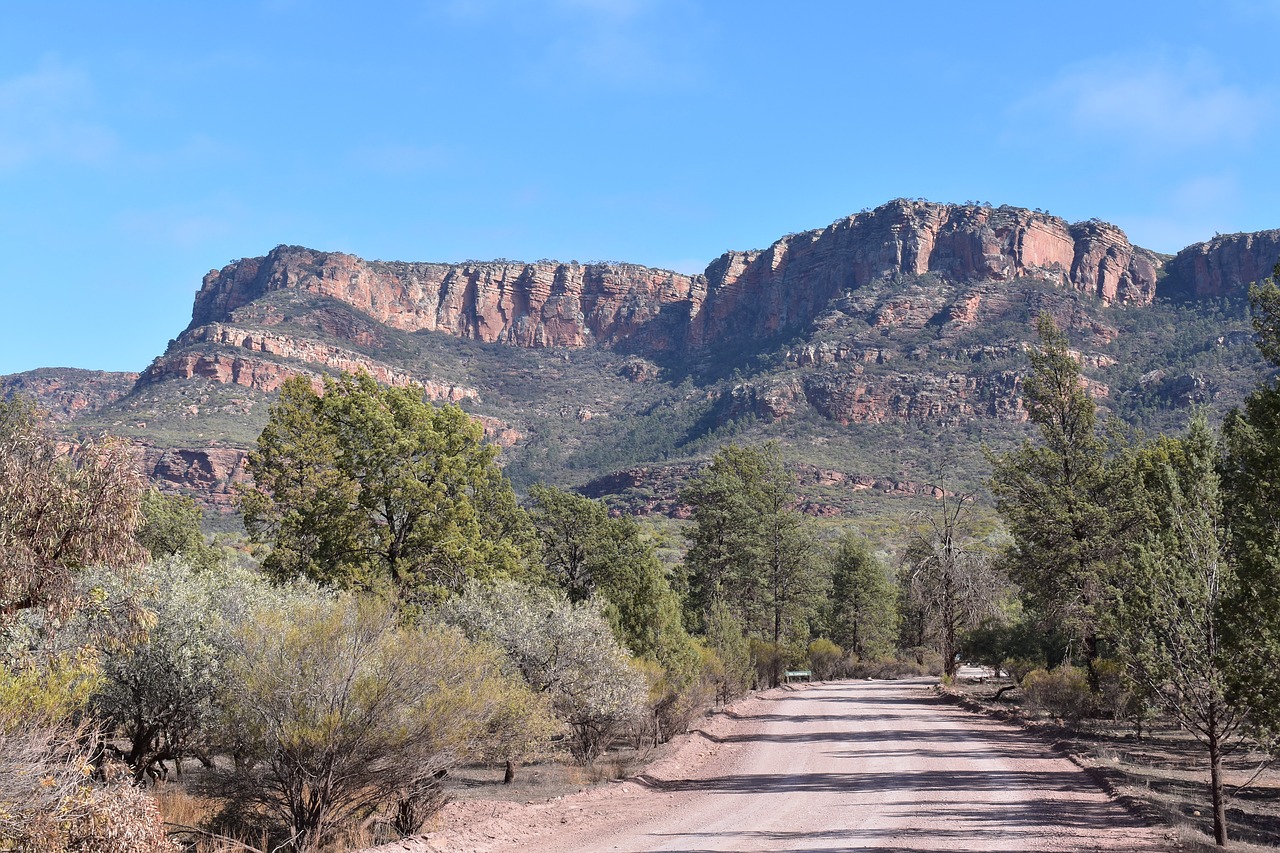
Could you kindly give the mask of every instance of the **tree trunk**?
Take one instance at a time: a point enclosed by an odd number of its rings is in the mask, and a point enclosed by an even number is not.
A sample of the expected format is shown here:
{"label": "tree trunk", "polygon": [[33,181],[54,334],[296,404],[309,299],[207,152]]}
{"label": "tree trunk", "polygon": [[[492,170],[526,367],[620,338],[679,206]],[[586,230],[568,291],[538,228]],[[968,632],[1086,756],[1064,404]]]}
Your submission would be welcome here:
{"label": "tree trunk", "polygon": [[781,605],[775,603],[774,610],[773,647],[772,686],[775,687],[779,686],[781,679],[781,654],[780,645],[782,614],[782,610]]}
{"label": "tree trunk", "polygon": [[1218,709],[1211,706],[1209,710],[1208,742],[1210,757],[1210,783],[1214,820],[1214,831],[1215,843],[1220,847],[1226,848],[1228,839],[1221,769],[1222,752],[1218,727]]}
{"label": "tree trunk", "polygon": [[515,769],[513,760],[508,759],[505,763],[505,769],[503,781],[503,785],[509,785],[514,781],[515,775]]}

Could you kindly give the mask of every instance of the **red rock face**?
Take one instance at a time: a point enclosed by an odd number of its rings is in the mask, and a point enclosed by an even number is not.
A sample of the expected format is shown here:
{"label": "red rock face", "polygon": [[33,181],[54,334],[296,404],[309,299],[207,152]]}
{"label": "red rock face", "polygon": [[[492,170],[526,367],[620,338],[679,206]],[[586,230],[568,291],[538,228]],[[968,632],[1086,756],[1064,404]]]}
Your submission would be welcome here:
{"label": "red rock face", "polygon": [[196,299],[191,329],[228,320],[232,311],[275,290],[295,290],[336,298],[391,326],[408,331],[430,330],[485,341],[528,347],[636,346],[667,352],[704,347],[737,335],[763,338],[810,323],[836,295],[885,277],[931,273],[955,281],[1040,277],[1111,302],[1150,303],[1160,258],[1131,245],[1119,229],[1096,221],[1071,226],[1056,217],[1019,209],[945,205],[900,200],[816,230],[783,238],[764,251],[729,252],[711,264],[701,277],[626,264],[492,263],[441,264],[368,262],[351,255],[280,246],[263,258],[245,259],[208,274]]}
{"label": "red rock face", "polygon": [[693,277],[632,265],[492,262],[455,265],[369,262],[350,255],[281,246],[264,258],[242,260],[206,276],[196,299],[191,328],[227,319],[232,311],[270,292],[291,289],[336,298],[395,328],[410,331],[430,330],[485,341],[528,347],[558,346],[581,347],[596,343],[617,344],[656,319],[665,306],[686,304],[700,289]]}
{"label": "red rock face", "polygon": [[250,480],[246,465],[248,451],[233,448],[161,449],[138,443],[134,448],[134,454],[141,471],[161,490],[172,493],[196,491],[202,503],[223,510],[229,510],[233,507],[235,487]]}
{"label": "red rock face", "polygon": [[1280,261],[1280,229],[1253,233],[1225,235],[1184,248],[1167,265],[1167,275],[1160,285],[1159,296],[1177,300],[1189,300],[1240,295],[1248,284],[1270,277],[1276,263]]}
{"label": "red rock face", "polygon": [[[299,375],[311,376],[319,390],[321,371],[306,369],[307,364],[351,373],[366,372],[382,384],[397,387],[417,384],[425,387],[427,399],[449,402],[480,398],[475,388],[435,382],[397,370],[385,364],[352,351],[309,339],[251,330],[215,323],[185,332],[177,341],[173,353],[158,358],[142,376],[141,383],[148,384],[168,378],[204,378],[227,384],[236,384],[266,393],[275,393],[288,378]],[[268,354],[295,362],[287,363],[254,356],[254,352]],[[220,349],[209,351],[190,348],[200,344],[216,344]],[[243,352],[228,352],[220,347],[234,347]]]}
{"label": "red rock face", "polygon": [[0,399],[21,395],[31,398],[37,407],[46,413],[49,420],[56,423],[64,423],[97,410],[125,396],[138,378],[138,374],[129,372],[111,372],[49,368],[0,377]]}
{"label": "red rock face", "polygon": [[1020,209],[944,205],[900,200],[832,224],[826,229],[785,237],[764,252],[727,253],[707,268],[707,298],[692,320],[688,339],[693,346],[706,346],[736,331],[761,337],[808,322],[839,294],[892,276],[933,274],[950,281],[1007,281],[1017,278],[1039,278],[1101,298],[1104,302],[1151,303],[1161,259],[1151,252],[1132,246],[1117,227],[1093,221],[1071,226],[1056,217]]}

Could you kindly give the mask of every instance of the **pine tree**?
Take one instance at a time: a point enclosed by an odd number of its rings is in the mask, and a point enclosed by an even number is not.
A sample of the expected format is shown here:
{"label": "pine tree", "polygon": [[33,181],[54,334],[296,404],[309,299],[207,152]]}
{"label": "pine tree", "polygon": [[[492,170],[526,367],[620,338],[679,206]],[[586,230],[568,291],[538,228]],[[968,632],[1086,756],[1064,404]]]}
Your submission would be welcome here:
{"label": "pine tree", "polygon": [[1226,602],[1239,594],[1238,577],[1226,546],[1215,439],[1202,412],[1196,415],[1185,438],[1160,437],[1130,455],[1136,499],[1151,521],[1144,534],[1131,541],[1122,572],[1116,573],[1113,599],[1106,618],[1108,634],[1131,679],[1201,743],[1208,753],[1216,842],[1225,847],[1227,836],[1221,765],[1225,757],[1245,742],[1243,735],[1249,706],[1229,697],[1228,674],[1246,662],[1241,647],[1225,642]]}
{"label": "pine tree", "polygon": [[1081,642],[1090,665],[1098,656],[1097,607],[1102,603],[1108,565],[1116,559],[1122,541],[1118,531],[1127,515],[1117,510],[1114,479],[1107,465],[1107,444],[1098,433],[1096,406],[1084,387],[1078,362],[1068,349],[1068,340],[1046,313],[1039,318],[1040,347],[1030,352],[1032,372],[1023,382],[1023,402],[1031,422],[1038,426],[1039,442],[1026,442],[1018,449],[995,459],[991,487],[1014,542],[1010,555],[1011,578],[1022,587],[1028,603],[1045,625],[1059,625]]}
{"label": "pine tree", "polygon": [[[1240,652],[1239,664],[1231,671],[1232,694],[1252,707],[1254,725],[1273,734],[1280,732],[1280,387],[1274,378],[1261,384],[1245,401],[1243,408],[1230,412],[1223,425],[1222,492],[1231,553],[1241,580],[1227,603],[1226,641]],[[1280,368],[1280,264],[1276,265],[1272,280],[1250,289],[1257,343],[1264,357]]]}

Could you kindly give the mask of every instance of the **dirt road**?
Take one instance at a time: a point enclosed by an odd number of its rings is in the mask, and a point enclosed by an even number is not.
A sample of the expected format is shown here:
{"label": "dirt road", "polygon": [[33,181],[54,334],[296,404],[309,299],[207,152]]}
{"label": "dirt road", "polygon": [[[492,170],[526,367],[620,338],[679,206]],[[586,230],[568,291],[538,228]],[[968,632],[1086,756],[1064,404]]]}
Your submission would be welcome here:
{"label": "dirt road", "polygon": [[927,680],[822,684],[795,691],[775,691],[753,700],[704,741],[639,780],[537,806],[514,806],[485,820],[473,813],[470,825],[432,834],[422,846],[388,845],[385,850],[509,851],[534,850],[561,853],[752,851],[1032,851],[1166,851],[1170,842],[1113,802],[1075,765],[1051,752],[1042,741],[1015,728],[963,711],[934,697]]}

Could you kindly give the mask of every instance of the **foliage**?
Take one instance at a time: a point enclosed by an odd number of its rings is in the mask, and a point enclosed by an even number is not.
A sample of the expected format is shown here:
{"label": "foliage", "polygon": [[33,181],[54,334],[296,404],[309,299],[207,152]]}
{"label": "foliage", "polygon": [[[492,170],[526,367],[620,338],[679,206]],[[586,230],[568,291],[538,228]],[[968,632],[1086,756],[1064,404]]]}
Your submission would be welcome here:
{"label": "foliage", "polygon": [[1020,683],[1031,706],[1045,712],[1070,724],[1076,724],[1090,713],[1093,699],[1086,670],[1066,663],[1051,670],[1038,669],[1026,674]]}
{"label": "foliage", "polygon": [[177,853],[178,847],[168,840],[153,800],[145,792],[122,779],[95,780],[93,759],[83,745],[92,739],[86,729],[39,719],[8,709],[0,709],[0,849],[46,853]]}
{"label": "foliage", "polygon": [[511,665],[534,691],[549,695],[554,714],[571,729],[570,750],[577,761],[589,765],[623,728],[642,717],[647,692],[644,677],[630,665],[626,652],[617,643],[595,600],[573,604],[558,590],[528,589],[512,581],[499,581],[487,587],[473,582],[462,595],[444,604],[441,613],[446,620],[462,628],[473,639],[489,641],[503,651]]}
{"label": "foliage", "polygon": [[[1251,708],[1253,725],[1268,737],[1280,733],[1280,487],[1280,387],[1273,378],[1259,385],[1240,408],[1229,414],[1222,428],[1221,490],[1229,553],[1239,579],[1224,601],[1224,642],[1239,655],[1227,672],[1233,697]],[[1280,264],[1271,280],[1250,289],[1259,348],[1275,367],[1280,364]]]}
{"label": "foliage", "polygon": [[189,496],[165,495],[154,487],[143,493],[140,504],[142,519],[136,533],[138,542],[148,553],[154,562],[179,554],[194,566],[201,569],[212,568],[221,560],[221,552],[206,541],[201,528],[203,511]]}
{"label": "foliage", "polygon": [[[785,640],[805,635],[826,581],[810,519],[795,508],[795,479],[784,469],[778,444],[772,443],[757,448],[726,444],[681,494],[681,500],[692,507],[693,524],[687,535],[691,544],[686,557],[691,618],[706,628],[713,605],[726,603],[750,633],[779,648]],[[776,660],[768,679],[776,685],[780,674]]]}
{"label": "foliage", "polygon": [[164,761],[180,762],[190,754],[202,755],[215,714],[225,664],[235,632],[248,617],[249,603],[274,597],[262,579],[246,570],[217,568],[195,569],[185,558],[173,557],[147,566],[142,572],[125,579],[102,573],[90,574],[83,583],[98,586],[109,613],[113,600],[132,598],[151,615],[150,627],[132,642],[110,645],[100,656],[102,683],[91,699],[94,713],[110,734],[122,736],[127,746],[120,757],[133,768],[135,780],[141,782]]}
{"label": "foliage", "polygon": [[724,602],[714,602],[707,619],[703,641],[714,656],[713,678],[715,685],[717,699],[726,702],[746,691],[752,684],[754,670],[750,644],[742,629],[741,623],[737,620]]}
{"label": "foliage", "polygon": [[7,720],[25,719],[29,724],[49,728],[56,728],[79,717],[102,682],[97,659],[85,649],[76,652],[50,655],[38,660],[27,659],[20,663],[6,664],[0,661],[0,718]]}
{"label": "foliage", "polygon": [[887,569],[874,557],[865,539],[850,531],[839,540],[832,555],[831,588],[826,623],[830,638],[860,658],[873,658],[892,654],[897,631],[897,591]]}
{"label": "foliage", "polygon": [[830,679],[836,675],[845,652],[840,646],[826,638],[820,638],[810,643],[808,649],[808,657],[810,668],[816,678],[823,680]]}
{"label": "foliage", "polygon": [[84,566],[101,565],[119,568],[135,563],[143,555],[133,535],[138,522],[142,481],[123,443],[112,439],[88,440],[62,449],[52,433],[38,422],[32,405],[20,398],[0,402],[0,619],[29,608],[48,608],[63,614],[74,608],[70,598],[74,570]]}
{"label": "foliage", "polygon": [[324,380],[324,394],[317,394],[304,376],[286,382],[248,464],[256,485],[242,493],[241,502],[249,535],[272,546],[263,565],[279,578],[302,576],[339,587],[390,591],[407,601],[428,601],[461,588],[468,577],[521,572],[525,527],[508,484],[495,463],[496,448],[482,442],[482,428],[457,406],[434,407],[423,399],[422,388],[381,388],[366,374]]}
{"label": "foliage", "polygon": [[503,675],[496,651],[468,642],[454,630],[406,628],[388,604],[347,594],[331,599],[312,597],[295,600],[288,608],[262,607],[236,634],[236,650],[228,668],[223,723],[223,743],[234,758],[234,767],[223,771],[223,790],[235,803],[256,803],[287,820],[294,850],[314,851],[347,824],[368,817],[386,803],[396,804],[399,812],[424,817],[413,806],[424,800],[436,803],[437,775],[460,761],[479,755],[493,725],[532,725],[510,710],[513,700],[524,710],[530,710],[520,684]]}
{"label": "foliage", "polygon": [[1033,669],[1057,666],[1063,662],[1068,642],[1066,637],[1056,632],[1047,632],[1024,617],[1007,622],[994,618],[985,620],[977,627],[963,634],[959,650],[963,658],[979,664],[1006,671],[1019,684],[1024,675]]}
{"label": "foliage", "polygon": [[1097,658],[1097,609],[1102,603],[1106,581],[1106,566],[1118,553],[1122,540],[1118,528],[1122,523],[1106,462],[1107,446],[1096,430],[1096,406],[1083,386],[1078,363],[1069,349],[1067,339],[1047,314],[1039,320],[1040,348],[1029,352],[1033,371],[1023,382],[1024,403],[1030,419],[1039,429],[1039,444],[1025,443],[1017,450],[993,459],[992,491],[1014,541],[1010,556],[1011,575],[1024,592],[1025,600],[1046,626],[1058,625],[1083,642],[1088,660]]}
{"label": "foliage", "polygon": [[674,593],[650,542],[645,540],[636,521],[630,517],[612,518],[600,502],[544,486],[535,486],[529,491],[532,502],[530,518],[541,539],[543,562],[548,575],[575,604],[598,595],[618,640],[637,656],[653,658],[660,663],[673,683],[689,683],[698,669],[699,655],[682,624],[680,599]]}
{"label": "foliage", "polygon": [[1122,571],[1117,574],[1114,602],[1109,608],[1109,634],[1131,678],[1182,725],[1208,747],[1214,772],[1248,714],[1248,705],[1229,698],[1225,672],[1239,669],[1238,649],[1223,642],[1224,604],[1236,595],[1238,581],[1234,565],[1226,551],[1215,439],[1202,414],[1195,416],[1184,439],[1161,437],[1133,453],[1134,487],[1153,521],[1145,535],[1133,542]]}

